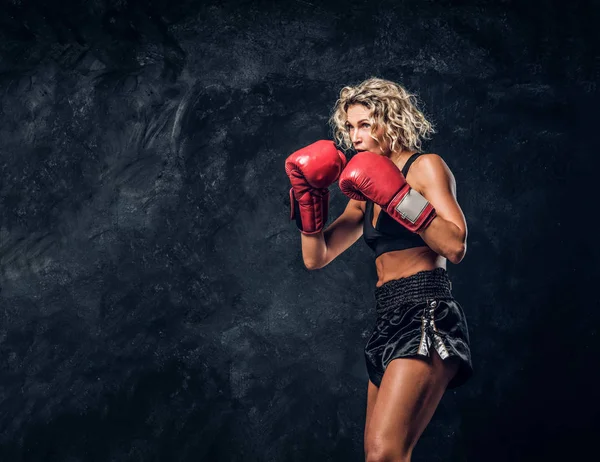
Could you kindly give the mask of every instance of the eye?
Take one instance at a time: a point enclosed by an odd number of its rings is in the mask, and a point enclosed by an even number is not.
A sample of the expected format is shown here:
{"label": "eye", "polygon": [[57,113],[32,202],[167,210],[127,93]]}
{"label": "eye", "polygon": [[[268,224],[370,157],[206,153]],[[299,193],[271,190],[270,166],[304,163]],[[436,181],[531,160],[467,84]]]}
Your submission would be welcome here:
{"label": "eye", "polygon": [[371,125],[367,123],[363,123],[362,126],[364,128],[370,128],[371,126]]}

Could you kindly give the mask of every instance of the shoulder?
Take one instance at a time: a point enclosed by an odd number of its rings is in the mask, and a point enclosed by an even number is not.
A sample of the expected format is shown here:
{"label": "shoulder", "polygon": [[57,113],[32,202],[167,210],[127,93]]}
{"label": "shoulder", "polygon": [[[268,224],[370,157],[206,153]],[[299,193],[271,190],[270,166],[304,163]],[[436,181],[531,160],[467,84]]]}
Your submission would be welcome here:
{"label": "shoulder", "polygon": [[453,175],[446,163],[440,155],[433,153],[427,153],[419,156],[413,163],[409,171],[409,174],[413,173],[412,177],[417,189],[426,189],[428,185],[442,183],[453,183],[454,179]]}
{"label": "shoulder", "polygon": [[417,157],[411,166],[410,172],[414,169],[422,173],[438,169],[445,169],[449,168],[441,156],[435,153],[425,153]]}

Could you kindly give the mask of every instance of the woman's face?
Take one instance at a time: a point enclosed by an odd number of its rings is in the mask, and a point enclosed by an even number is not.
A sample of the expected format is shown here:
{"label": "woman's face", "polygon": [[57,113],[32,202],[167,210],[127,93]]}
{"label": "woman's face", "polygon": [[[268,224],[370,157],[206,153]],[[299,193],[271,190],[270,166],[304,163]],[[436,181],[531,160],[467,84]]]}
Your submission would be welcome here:
{"label": "woman's face", "polygon": [[353,145],[357,151],[367,151],[387,155],[389,150],[383,140],[383,129],[381,126],[374,135],[381,141],[379,142],[371,137],[371,113],[369,109],[361,104],[356,104],[348,107],[346,127]]}

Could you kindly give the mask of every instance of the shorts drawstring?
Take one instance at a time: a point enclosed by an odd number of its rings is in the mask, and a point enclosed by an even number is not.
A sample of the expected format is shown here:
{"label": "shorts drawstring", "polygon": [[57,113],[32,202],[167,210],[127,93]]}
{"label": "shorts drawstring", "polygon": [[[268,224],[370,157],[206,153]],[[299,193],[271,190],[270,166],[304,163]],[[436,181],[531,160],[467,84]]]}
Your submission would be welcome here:
{"label": "shorts drawstring", "polygon": [[448,337],[448,335],[442,332],[438,331],[435,325],[435,310],[438,304],[437,300],[429,300],[423,309],[421,317],[421,339],[419,345],[418,354],[429,356],[429,349],[432,344],[442,359],[446,359],[449,355],[449,354],[443,339]]}

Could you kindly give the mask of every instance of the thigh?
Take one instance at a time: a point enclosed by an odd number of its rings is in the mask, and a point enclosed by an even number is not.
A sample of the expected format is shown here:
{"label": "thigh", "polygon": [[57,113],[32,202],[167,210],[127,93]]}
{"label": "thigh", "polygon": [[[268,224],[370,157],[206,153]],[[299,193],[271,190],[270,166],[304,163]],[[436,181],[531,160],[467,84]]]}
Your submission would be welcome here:
{"label": "thigh", "polygon": [[367,396],[367,402],[366,417],[364,437],[366,442],[366,433],[369,426],[370,419],[372,414],[372,411],[375,405],[377,397],[378,391],[378,387],[376,386],[369,379],[368,383]]}
{"label": "thigh", "polygon": [[449,382],[456,373],[459,365],[457,358],[450,358],[444,361],[440,358],[435,349],[431,349],[430,357],[418,358],[400,358],[392,360],[387,367],[369,417],[368,427],[365,431],[365,446],[399,454],[406,454],[411,452],[420,436],[431,419]]}

